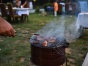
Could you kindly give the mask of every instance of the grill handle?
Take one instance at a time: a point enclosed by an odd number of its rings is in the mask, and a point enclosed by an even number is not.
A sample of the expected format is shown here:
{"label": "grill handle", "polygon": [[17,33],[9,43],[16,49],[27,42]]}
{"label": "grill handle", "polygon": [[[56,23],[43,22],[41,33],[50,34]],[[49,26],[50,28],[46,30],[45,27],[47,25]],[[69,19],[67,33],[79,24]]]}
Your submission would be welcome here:
{"label": "grill handle", "polygon": [[62,47],[66,48],[70,45],[69,44],[68,42]]}

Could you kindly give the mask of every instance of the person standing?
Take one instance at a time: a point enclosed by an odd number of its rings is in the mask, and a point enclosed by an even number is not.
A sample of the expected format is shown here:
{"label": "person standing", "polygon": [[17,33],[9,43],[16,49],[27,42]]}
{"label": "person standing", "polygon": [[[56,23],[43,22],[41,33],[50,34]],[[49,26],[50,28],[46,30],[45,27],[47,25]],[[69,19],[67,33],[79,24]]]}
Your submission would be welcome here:
{"label": "person standing", "polygon": [[56,0],[54,2],[54,15],[56,18],[58,9],[58,4]]}
{"label": "person standing", "polygon": [[31,9],[33,9],[33,4],[31,0],[29,3],[30,10]]}
{"label": "person standing", "polygon": [[62,14],[65,15],[65,5],[62,5]]}

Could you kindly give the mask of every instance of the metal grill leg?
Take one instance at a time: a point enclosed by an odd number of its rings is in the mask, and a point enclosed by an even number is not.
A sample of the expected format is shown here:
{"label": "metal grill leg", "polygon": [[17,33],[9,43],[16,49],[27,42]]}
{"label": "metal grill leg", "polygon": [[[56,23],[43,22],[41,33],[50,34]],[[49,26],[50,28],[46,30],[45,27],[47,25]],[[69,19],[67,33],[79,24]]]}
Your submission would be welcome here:
{"label": "metal grill leg", "polygon": [[67,66],[67,58],[66,56],[66,60],[64,64],[60,66]]}
{"label": "metal grill leg", "polygon": [[66,58],[66,66],[67,66],[67,56]]}

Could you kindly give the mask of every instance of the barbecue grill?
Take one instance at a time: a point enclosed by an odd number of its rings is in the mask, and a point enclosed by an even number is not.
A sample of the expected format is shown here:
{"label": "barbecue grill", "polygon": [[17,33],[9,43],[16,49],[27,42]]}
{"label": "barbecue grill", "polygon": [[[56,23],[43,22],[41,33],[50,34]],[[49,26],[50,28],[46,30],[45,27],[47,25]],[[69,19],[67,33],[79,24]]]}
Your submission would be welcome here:
{"label": "barbecue grill", "polygon": [[51,37],[45,38],[38,35],[40,34],[36,34],[32,36],[30,40],[31,48],[31,60],[35,65],[42,66],[59,66],[63,65],[66,61],[65,52],[65,48],[67,48],[69,44],[69,42],[68,44],[64,38],[63,39],[54,37]]}

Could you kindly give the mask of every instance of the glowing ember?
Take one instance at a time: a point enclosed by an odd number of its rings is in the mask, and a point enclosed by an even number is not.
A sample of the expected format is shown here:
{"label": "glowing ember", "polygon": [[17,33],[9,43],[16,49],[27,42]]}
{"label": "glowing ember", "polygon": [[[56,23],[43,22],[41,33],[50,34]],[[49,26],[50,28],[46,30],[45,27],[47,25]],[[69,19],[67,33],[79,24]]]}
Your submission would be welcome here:
{"label": "glowing ember", "polygon": [[42,44],[42,46],[47,46],[48,42],[47,41],[43,41]]}

